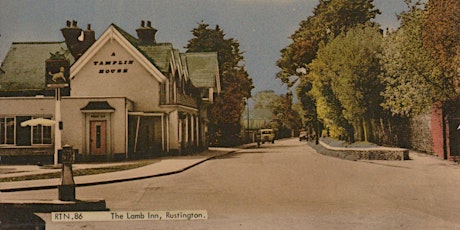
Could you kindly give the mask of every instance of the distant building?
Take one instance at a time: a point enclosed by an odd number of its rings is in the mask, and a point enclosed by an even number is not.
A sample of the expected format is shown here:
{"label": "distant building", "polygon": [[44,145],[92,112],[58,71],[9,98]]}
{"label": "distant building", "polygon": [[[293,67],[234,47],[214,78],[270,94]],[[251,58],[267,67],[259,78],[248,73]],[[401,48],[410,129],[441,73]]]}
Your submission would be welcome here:
{"label": "distant building", "polygon": [[273,125],[271,123],[275,117],[271,111],[267,109],[255,109],[248,112],[247,107],[241,117],[240,125],[244,128],[242,130],[242,135],[247,141],[252,142],[256,142],[256,133],[258,129],[265,128],[272,128]]}
{"label": "distant building", "polygon": [[[207,148],[207,109],[220,91],[220,80],[216,53],[181,53],[169,43],[157,43],[155,37],[156,29],[152,28],[150,22],[142,22],[136,38],[114,24],[110,25],[106,31],[96,40],[90,25],[84,32],[74,21],[61,30],[66,42],[39,42],[13,43],[1,67],[0,76],[0,145],[0,154],[3,163],[22,160],[26,163],[50,161],[53,157],[55,126],[21,126],[22,122],[38,117],[55,119],[55,85],[66,86],[61,89],[62,143],[72,145],[83,160],[100,160],[131,159],[180,154]],[[66,68],[65,59],[70,64]]]}

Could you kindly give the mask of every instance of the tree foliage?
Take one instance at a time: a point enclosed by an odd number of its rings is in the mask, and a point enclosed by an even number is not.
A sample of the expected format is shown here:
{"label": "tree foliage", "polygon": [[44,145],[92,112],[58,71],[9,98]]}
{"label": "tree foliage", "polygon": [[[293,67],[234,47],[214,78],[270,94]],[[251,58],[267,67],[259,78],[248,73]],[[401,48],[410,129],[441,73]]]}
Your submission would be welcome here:
{"label": "tree foliage", "polygon": [[234,68],[238,66],[240,62],[244,59],[243,54],[240,50],[238,41],[232,38],[226,39],[225,34],[217,24],[214,29],[210,29],[208,24],[201,22],[198,26],[191,31],[194,38],[190,39],[186,47],[187,52],[217,52],[218,54],[219,70],[221,74]]}
{"label": "tree foliage", "polygon": [[240,50],[238,41],[232,38],[226,39],[225,34],[217,24],[214,30],[209,28],[209,24],[201,22],[198,26],[191,31],[194,37],[190,39],[186,48],[188,52],[218,52],[219,71],[221,82],[222,92],[216,99],[215,103],[211,107],[210,124],[209,135],[213,137],[221,136],[220,144],[229,145],[237,144],[239,140],[239,136],[241,128],[239,123],[244,107],[243,98],[249,98],[253,87],[253,83],[244,67],[239,64],[245,59]]}
{"label": "tree foliage", "polygon": [[430,0],[426,5],[426,11],[424,19],[423,40],[426,49],[429,50],[437,64],[442,70],[445,76],[451,82],[445,87],[452,87],[454,84],[457,89],[459,88],[459,80],[458,78],[460,70],[460,7],[460,0]]}
{"label": "tree foliage", "polygon": [[268,90],[264,91],[261,91],[256,94],[253,98],[255,102],[254,109],[264,109],[273,110],[273,102],[277,99],[278,95],[272,90]]}
{"label": "tree foliage", "polygon": [[272,90],[268,90],[266,91],[262,91],[257,93],[254,97],[255,104],[254,107],[255,110],[260,109],[269,111],[273,114],[274,118],[270,122],[270,128],[274,128],[277,132],[278,137],[290,137],[292,130],[296,130],[300,129],[302,125],[301,120],[299,113],[295,108],[293,104],[293,95],[289,92],[284,95],[278,95]]}
{"label": "tree foliage", "polygon": [[290,137],[293,130],[299,130],[301,127],[301,121],[299,113],[293,109],[293,96],[291,92],[289,92],[284,95],[280,95],[276,96],[270,106],[272,112],[275,116],[275,119],[271,122],[275,124],[275,127],[278,131],[278,137]]}
{"label": "tree foliage", "polygon": [[321,42],[326,42],[342,32],[361,24],[368,22],[381,12],[374,9],[373,0],[321,0],[314,10],[313,15],[304,20],[300,24],[300,28],[291,35],[292,43],[285,48],[281,50],[281,58],[277,61],[277,65],[282,70],[276,75],[280,80],[288,85],[288,87],[292,87],[298,78],[291,79],[293,76],[300,75],[295,71],[299,68],[305,67],[315,59],[317,51]]}
{"label": "tree foliage", "polygon": [[[297,91],[304,113],[305,123],[315,124],[314,120],[321,121],[331,136],[348,139],[372,140],[372,121],[380,121],[381,130],[385,129],[383,121],[413,116],[427,111],[435,101],[445,102],[460,95],[460,0],[404,0],[409,10],[398,15],[401,25],[399,29],[384,36],[371,21],[380,12],[374,9],[372,1],[320,0],[312,15],[300,23],[300,28],[291,35],[292,43],[282,50],[277,65],[282,69],[276,77],[292,88],[300,78]],[[390,111],[394,117],[389,117]]]}
{"label": "tree foliage", "polygon": [[439,68],[435,65],[431,56],[424,46],[422,35],[424,11],[422,7],[417,3],[412,6],[408,5],[410,10],[399,15],[401,22],[400,28],[395,32],[388,34],[385,39],[382,60],[383,71],[381,72],[382,80],[386,86],[385,90],[382,94],[385,100],[382,104],[383,107],[389,110],[394,114],[406,116],[413,116],[427,111],[434,101],[445,99],[447,94],[451,94],[451,90],[444,88],[448,83]]}
{"label": "tree foliage", "polygon": [[380,71],[379,57],[380,53],[382,35],[376,26],[368,26],[362,25],[340,34],[326,45],[318,50],[317,58],[309,65],[310,71],[310,76],[313,83],[313,93],[316,99],[317,105],[317,112],[319,117],[330,131],[332,136],[338,136],[347,137],[352,140],[354,136],[360,139],[368,141],[370,134],[370,119],[374,117],[374,113],[381,110],[379,106],[382,100],[380,94],[382,87],[378,78]]}
{"label": "tree foliage", "polygon": [[[296,92],[304,110],[304,117],[307,122],[306,125],[311,129],[317,130],[319,126],[318,121],[319,117],[333,135],[340,136],[350,136],[350,126],[346,121],[341,112],[343,109],[337,99],[329,88],[331,83],[326,79],[319,79],[322,74],[317,73],[310,75],[312,68],[320,68],[324,63],[317,62],[318,66],[311,65],[317,57],[318,50],[338,35],[347,31],[359,25],[367,24],[374,25],[371,21],[380,11],[375,9],[372,0],[320,0],[313,12],[313,15],[302,21],[299,28],[291,36],[292,43],[281,51],[281,58],[277,61],[277,65],[282,70],[275,76],[290,88],[300,79]],[[315,79],[319,81],[314,82]]]}
{"label": "tree foliage", "polygon": [[320,120],[328,131],[330,136],[337,138],[347,137],[351,138],[353,135],[349,135],[350,126],[348,122],[344,117],[342,113],[343,108],[332,90],[332,79],[329,78],[327,65],[323,61],[315,59],[310,65],[309,67],[311,71],[307,76],[312,83],[312,89],[309,93],[314,97],[316,104],[316,111],[318,120]]}

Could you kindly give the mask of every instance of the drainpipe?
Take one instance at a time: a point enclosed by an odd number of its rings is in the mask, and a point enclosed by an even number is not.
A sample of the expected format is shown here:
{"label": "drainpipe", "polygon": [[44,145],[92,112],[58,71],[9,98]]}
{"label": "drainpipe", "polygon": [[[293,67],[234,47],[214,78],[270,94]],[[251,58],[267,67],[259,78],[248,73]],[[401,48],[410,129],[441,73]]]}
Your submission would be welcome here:
{"label": "drainpipe", "polygon": [[135,140],[134,147],[134,153],[138,152],[137,151],[138,137],[139,133],[140,121],[141,116],[138,116],[136,130]]}
{"label": "drainpipe", "polygon": [[129,119],[128,108],[126,98],[125,100],[125,159],[128,159],[129,157],[129,139],[128,135],[129,123]]}

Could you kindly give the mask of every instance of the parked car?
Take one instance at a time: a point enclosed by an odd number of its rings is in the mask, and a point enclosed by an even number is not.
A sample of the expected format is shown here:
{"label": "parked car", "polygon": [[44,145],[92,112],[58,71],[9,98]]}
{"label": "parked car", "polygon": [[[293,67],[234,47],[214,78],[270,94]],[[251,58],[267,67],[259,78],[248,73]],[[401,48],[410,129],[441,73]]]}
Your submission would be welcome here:
{"label": "parked car", "polygon": [[274,143],[275,139],[275,134],[273,130],[274,129],[261,129],[257,131],[257,136],[256,136],[258,144],[260,144],[260,141],[263,145],[265,142],[269,142]]}

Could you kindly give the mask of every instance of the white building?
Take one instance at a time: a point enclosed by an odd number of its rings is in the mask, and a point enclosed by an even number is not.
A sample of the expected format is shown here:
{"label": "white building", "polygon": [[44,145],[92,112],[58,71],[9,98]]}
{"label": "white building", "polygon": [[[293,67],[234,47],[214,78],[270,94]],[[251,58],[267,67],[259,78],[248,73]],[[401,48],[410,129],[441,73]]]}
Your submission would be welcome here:
{"label": "white building", "polygon": [[[180,154],[207,148],[207,107],[220,91],[217,57],[217,53],[181,53],[169,43],[157,43],[155,39],[156,30],[143,22],[137,31],[138,39],[113,24],[96,40],[93,31],[89,28],[85,31],[77,27],[76,22],[68,22],[66,27],[61,30],[65,38],[66,42],[30,43],[14,43],[1,66],[0,79],[0,153],[3,163],[22,160],[29,164],[52,159],[54,146],[53,140],[56,128],[38,125],[22,127],[19,123],[34,118],[41,117],[55,119],[55,90],[48,87],[53,82],[69,84],[61,92],[62,143],[72,145],[74,149],[78,149],[79,157],[86,160],[99,160],[130,159]],[[50,60],[50,53],[55,54],[54,59],[64,56],[70,63],[70,68],[60,65],[60,61]],[[59,72],[58,67],[65,67],[65,80],[57,79]],[[54,65],[45,67],[45,60]]]}

